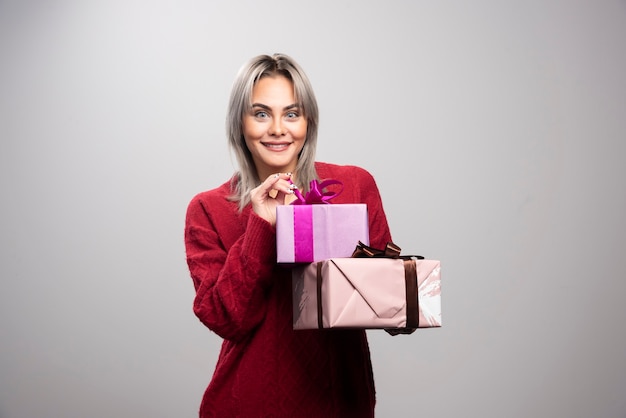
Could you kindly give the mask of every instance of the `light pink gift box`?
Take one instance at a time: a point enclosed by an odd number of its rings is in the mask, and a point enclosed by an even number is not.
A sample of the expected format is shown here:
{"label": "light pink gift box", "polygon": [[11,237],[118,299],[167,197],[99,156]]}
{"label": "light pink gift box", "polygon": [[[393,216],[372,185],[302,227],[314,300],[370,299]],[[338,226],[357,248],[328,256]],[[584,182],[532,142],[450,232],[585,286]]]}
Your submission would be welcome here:
{"label": "light pink gift box", "polygon": [[[376,329],[385,328],[421,328],[438,327],[442,326],[441,313],[440,262],[436,260],[376,258],[335,258],[292,269],[293,329],[346,328]],[[409,322],[407,325],[407,306],[409,306]],[[408,297],[406,289],[411,289]]]}
{"label": "light pink gift box", "polygon": [[369,244],[369,231],[367,209],[366,204],[315,204],[311,205],[281,205],[276,208],[277,263],[308,263],[336,257],[350,257],[359,241]]}

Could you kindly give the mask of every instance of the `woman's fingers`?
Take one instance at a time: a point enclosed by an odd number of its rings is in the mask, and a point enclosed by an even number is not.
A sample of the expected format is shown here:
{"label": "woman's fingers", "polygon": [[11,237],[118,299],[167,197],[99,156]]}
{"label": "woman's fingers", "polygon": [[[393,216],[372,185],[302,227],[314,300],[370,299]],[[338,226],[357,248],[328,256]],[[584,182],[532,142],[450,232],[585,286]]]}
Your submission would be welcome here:
{"label": "woman's fingers", "polygon": [[280,204],[285,204],[285,196],[292,194],[296,186],[291,183],[291,173],[278,173],[270,176],[256,188],[252,190],[250,194],[252,207],[255,213],[274,225],[275,223],[275,213],[276,207]]}
{"label": "woman's fingers", "polygon": [[291,177],[291,173],[278,173],[270,176],[264,181],[262,185],[269,198],[275,199],[282,193],[283,197],[287,194],[292,194],[296,186],[290,182]]}

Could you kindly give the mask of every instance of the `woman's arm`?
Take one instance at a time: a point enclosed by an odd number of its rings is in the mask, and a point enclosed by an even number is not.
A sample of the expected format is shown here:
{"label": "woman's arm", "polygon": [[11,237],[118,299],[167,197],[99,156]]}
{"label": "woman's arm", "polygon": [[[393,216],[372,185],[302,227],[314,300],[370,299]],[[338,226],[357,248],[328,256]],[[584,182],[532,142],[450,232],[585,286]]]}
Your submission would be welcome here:
{"label": "woman's arm", "polygon": [[225,339],[238,340],[243,338],[263,320],[266,308],[265,290],[271,285],[272,274],[275,258],[275,233],[273,227],[254,213],[250,213],[245,231],[227,252],[213,222],[220,221],[212,218],[205,202],[197,197],[190,202],[186,217],[185,240],[187,261],[196,291],[194,311],[198,318],[209,328]]}
{"label": "woman's arm", "polygon": [[363,169],[357,169],[359,181],[361,197],[362,203],[367,203],[370,235],[370,246],[379,249],[384,249],[387,243],[392,240],[386,215],[384,211],[382,200],[376,183],[372,175],[367,171]]}

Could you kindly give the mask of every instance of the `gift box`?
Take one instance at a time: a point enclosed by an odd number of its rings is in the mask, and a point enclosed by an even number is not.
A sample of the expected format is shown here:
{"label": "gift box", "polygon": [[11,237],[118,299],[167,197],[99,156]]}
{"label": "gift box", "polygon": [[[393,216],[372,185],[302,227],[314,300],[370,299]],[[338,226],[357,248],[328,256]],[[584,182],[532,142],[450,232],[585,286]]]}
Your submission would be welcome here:
{"label": "gift box", "polygon": [[328,205],[285,205],[277,207],[276,233],[277,253],[277,262],[282,263],[308,263],[336,257],[350,257],[354,249],[355,244],[359,241],[369,242],[369,231],[367,209],[366,204],[330,204]]}
{"label": "gift box", "polygon": [[424,328],[441,326],[440,261],[420,259],[413,257],[401,258],[333,258],[294,268],[292,272],[293,329],[343,328],[384,329],[397,328]]}

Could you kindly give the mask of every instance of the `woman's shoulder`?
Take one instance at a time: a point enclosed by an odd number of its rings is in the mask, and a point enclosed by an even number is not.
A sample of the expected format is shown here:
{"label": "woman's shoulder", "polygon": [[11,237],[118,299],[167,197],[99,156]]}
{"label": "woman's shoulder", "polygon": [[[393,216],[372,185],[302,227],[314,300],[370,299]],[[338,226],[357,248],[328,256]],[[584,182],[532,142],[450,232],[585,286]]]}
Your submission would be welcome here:
{"label": "woman's shoulder", "polygon": [[236,204],[229,199],[232,193],[232,179],[219,186],[208,190],[197,193],[191,200],[189,204],[190,207],[199,206],[209,206],[214,207],[222,205],[226,205],[231,206]]}
{"label": "woman's shoulder", "polygon": [[368,180],[373,178],[371,174],[365,169],[359,166],[353,165],[341,165],[322,162],[316,162],[315,165],[317,173],[321,180],[326,179],[335,178],[339,179],[344,178],[356,178],[364,180]]}

